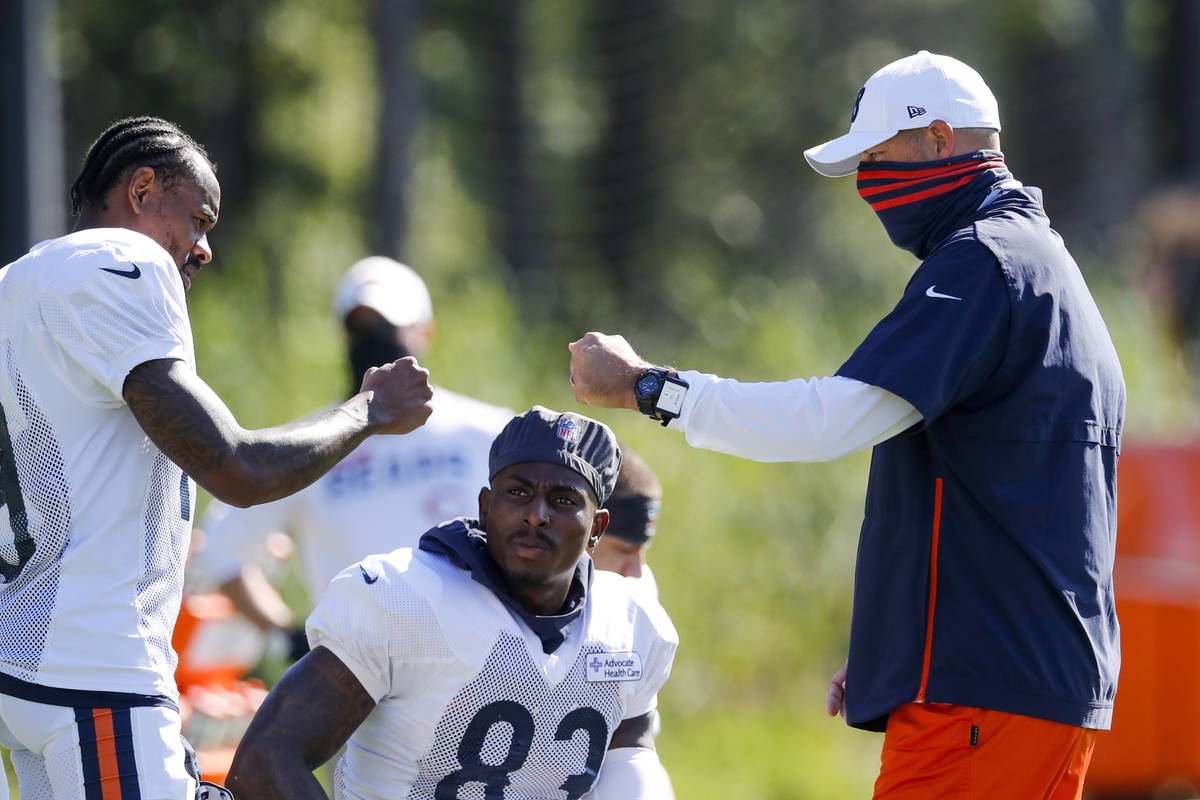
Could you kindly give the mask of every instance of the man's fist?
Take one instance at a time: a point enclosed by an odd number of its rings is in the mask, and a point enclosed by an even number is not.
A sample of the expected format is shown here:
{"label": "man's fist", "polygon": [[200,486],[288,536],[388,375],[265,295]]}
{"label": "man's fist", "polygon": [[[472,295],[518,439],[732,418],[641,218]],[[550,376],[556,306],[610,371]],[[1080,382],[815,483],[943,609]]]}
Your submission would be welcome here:
{"label": "man's fist", "polygon": [[360,391],[373,393],[368,409],[368,423],[373,432],[388,434],[405,434],[421,426],[431,414],[432,391],[429,384],[429,371],[419,366],[414,357],[405,357],[394,362],[368,369],[364,376]]}
{"label": "man's fist", "polygon": [[633,385],[640,373],[652,366],[636,353],[623,336],[589,332],[577,341],[569,343],[568,347],[572,354],[570,365],[570,378],[577,402],[608,408],[638,409]]}

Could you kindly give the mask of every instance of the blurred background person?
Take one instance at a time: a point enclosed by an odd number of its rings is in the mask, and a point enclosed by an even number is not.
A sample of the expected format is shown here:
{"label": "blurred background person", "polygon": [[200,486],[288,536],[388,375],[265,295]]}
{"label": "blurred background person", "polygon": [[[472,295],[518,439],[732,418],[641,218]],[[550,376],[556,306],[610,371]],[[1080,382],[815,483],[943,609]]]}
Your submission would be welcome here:
{"label": "blurred background person", "polygon": [[640,579],[657,599],[657,584],[647,561],[647,553],[652,543],[661,506],[662,486],[657,476],[642,457],[622,441],[621,446],[623,460],[614,491],[607,504],[610,515],[610,523],[605,535],[592,553],[592,558],[597,569],[612,571],[629,578]]}
{"label": "blurred background person", "polygon": [[[415,544],[422,533],[475,503],[480,488],[487,483],[487,456],[491,441],[512,416],[510,411],[434,386],[431,416],[424,427],[406,437],[402,448],[373,442],[352,452],[341,467],[288,500],[243,510],[213,501],[202,520],[206,546],[193,555],[191,568],[201,581],[218,587],[242,614],[264,631],[274,632],[273,649],[281,649],[281,633],[287,635],[289,654],[294,661],[308,649],[302,628],[293,630],[293,613],[258,565],[265,540],[274,532],[288,533],[296,543],[310,609],[319,600],[330,580],[343,568],[369,555]],[[356,262],[345,274],[335,292],[333,310],[344,323],[351,384],[379,357],[426,354],[434,336],[432,301],[423,280],[412,269],[389,258],[375,256]]]}

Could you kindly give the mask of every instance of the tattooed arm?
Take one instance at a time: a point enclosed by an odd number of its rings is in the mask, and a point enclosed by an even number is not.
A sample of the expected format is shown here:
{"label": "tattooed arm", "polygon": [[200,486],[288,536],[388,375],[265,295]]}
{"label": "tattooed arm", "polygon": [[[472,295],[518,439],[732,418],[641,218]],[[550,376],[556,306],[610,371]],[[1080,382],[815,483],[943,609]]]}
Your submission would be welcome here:
{"label": "tattooed arm", "polygon": [[263,800],[327,800],[327,796],[312,772],[334,755],[375,706],[374,701],[349,669],[328,649],[318,646],[290,669],[271,692],[257,713],[237,749],[226,783],[235,796]]}
{"label": "tattooed arm", "polygon": [[422,425],[430,415],[428,373],[409,357],[367,372],[359,393],[328,413],[281,426],[251,431],[242,428],[214,391],[180,360],[164,359],[145,362],[131,370],[124,383],[123,396],[135,418],[156,446],[202,486],[224,502],[243,507],[273,500],[293,493],[313,482],[373,433],[406,433]]}

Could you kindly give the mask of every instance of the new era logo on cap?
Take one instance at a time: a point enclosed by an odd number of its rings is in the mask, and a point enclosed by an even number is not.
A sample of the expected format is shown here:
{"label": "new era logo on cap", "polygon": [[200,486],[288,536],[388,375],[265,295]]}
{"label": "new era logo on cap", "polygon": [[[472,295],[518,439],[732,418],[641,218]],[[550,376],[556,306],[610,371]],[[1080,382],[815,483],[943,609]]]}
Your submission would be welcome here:
{"label": "new era logo on cap", "polygon": [[922,127],[940,119],[954,128],[984,128],[1000,131],[1000,122],[996,100],[980,75],[969,66],[951,57],[921,51],[888,64],[869,78],[856,98],[849,133],[805,151],[806,160],[821,174],[832,177],[851,175],[856,171],[861,153],[893,137],[900,131]]}

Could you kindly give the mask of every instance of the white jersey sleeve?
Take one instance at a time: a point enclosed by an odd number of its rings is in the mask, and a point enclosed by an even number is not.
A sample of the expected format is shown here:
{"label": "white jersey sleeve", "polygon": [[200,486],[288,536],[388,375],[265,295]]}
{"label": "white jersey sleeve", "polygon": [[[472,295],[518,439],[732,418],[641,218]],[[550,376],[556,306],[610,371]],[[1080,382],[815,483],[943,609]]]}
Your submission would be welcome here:
{"label": "white jersey sleeve", "polygon": [[626,702],[624,718],[629,719],[643,715],[657,708],[657,694],[669,677],[678,643],[678,635],[667,613],[655,598],[651,597],[635,582],[606,572],[606,577],[596,582],[596,588],[603,592],[607,583],[616,584],[629,593],[629,600],[637,621],[634,628],[637,646],[645,655],[641,665],[643,670],[641,680],[624,684],[631,688]]}
{"label": "white jersey sleeve", "polygon": [[607,752],[595,786],[592,791],[585,795],[583,800],[673,800],[674,794],[669,777],[663,767],[656,751],[639,747],[614,748]]}
{"label": "white jersey sleeve", "polygon": [[[671,674],[671,668],[679,643],[679,636],[664,608],[633,581],[614,572],[596,571],[592,585],[592,599],[596,625],[602,633],[601,637],[619,643],[622,636],[628,637],[629,655],[617,654],[601,656],[606,661],[612,657],[619,661],[634,661],[634,668],[641,670],[637,680],[619,680],[625,691],[623,720],[640,716],[658,707],[658,693]],[[597,667],[588,674],[593,679],[603,678],[608,667]],[[617,663],[615,668],[622,669],[622,664]]]}
{"label": "white jersey sleeve", "polygon": [[391,565],[404,569],[412,555],[410,550],[402,549],[386,556],[372,556],[344,570],[335,577],[309,619],[306,628],[310,646],[327,648],[342,661],[377,703],[386,696],[406,697],[419,694],[453,657],[446,645],[429,604],[404,585],[405,577]]}
{"label": "white jersey sleeve", "polygon": [[38,314],[65,361],[58,364],[61,379],[83,400],[94,404],[123,404],[122,387],[130,369],[145,361],[167,358],[179,359],[195,366],[189,318],[180,275],[169,254],[149,238],[127,231],[100,231],[111,235],[106,243],[81,256],[81,269],[62,269],[49,278],[50,288],[35,297]]}

